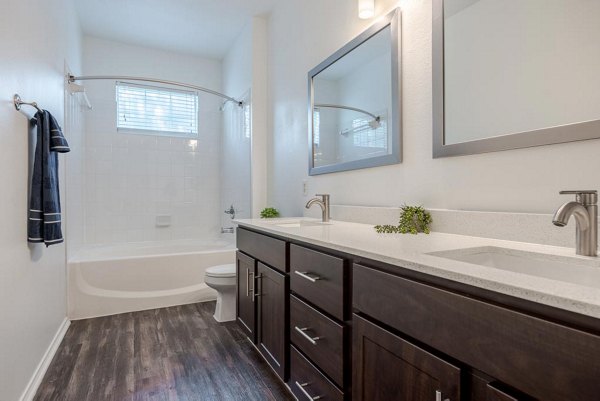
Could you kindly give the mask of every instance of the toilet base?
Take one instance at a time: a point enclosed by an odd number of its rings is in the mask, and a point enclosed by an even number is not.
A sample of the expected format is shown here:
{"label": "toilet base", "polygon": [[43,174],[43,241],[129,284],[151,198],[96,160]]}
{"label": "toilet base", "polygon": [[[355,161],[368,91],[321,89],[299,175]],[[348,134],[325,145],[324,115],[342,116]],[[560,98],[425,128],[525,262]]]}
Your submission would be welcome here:
{"label": "toilet base", "polygon": [[236,320],[236,293],[235,287],[230,291],[219,291],[217,295],[217,300],[214,314],[213,316],[216,321],[222,323]]}

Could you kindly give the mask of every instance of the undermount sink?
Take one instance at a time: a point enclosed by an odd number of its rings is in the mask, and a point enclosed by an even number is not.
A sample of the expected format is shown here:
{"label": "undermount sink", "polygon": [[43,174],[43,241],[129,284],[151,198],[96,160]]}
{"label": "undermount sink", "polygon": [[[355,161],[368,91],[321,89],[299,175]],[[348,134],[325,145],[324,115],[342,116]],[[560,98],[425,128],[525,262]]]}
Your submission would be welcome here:
{"label": "undermount sink", "polygon": [[296,228],[312,226],[318,226],[331,225],[331,222],[324,222],[313,220],[293,219],[295,220],[282,220],[271,222],[269,223],[278,227],[289,228]]}
{"label": "undermount sink", "polygon": [[529,252],[498,247],[477,247],[445,251],[433,252],[429,255],[482,266],[565,282],[600,289],[600,261],[596,260]]}

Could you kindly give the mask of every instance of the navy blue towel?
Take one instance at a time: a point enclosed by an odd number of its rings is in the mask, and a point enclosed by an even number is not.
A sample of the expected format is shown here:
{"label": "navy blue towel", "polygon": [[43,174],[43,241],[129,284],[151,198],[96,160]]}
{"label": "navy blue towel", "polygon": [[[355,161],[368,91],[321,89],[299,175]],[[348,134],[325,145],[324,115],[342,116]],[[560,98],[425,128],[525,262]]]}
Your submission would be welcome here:
{"label": "navy blue towel", "polygon": [[48,111],[44,110],[35,114],[31,122],[37,126],[37,140],[32,178],[31,182],[30,205],[28,223],[28,241],[34,243],[44,242],[47,246],[63,242],[61,227],[61,213],[58,172],[58,153],[70,152],[68,144],[55,118]]}

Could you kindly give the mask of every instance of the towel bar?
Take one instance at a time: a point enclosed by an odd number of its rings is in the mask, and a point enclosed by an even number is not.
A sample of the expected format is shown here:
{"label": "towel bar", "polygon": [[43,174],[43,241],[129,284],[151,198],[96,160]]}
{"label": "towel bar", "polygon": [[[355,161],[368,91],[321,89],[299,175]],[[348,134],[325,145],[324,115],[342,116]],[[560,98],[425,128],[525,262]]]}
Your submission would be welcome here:
{"label": "towel bar", "polygon": [[31,106],[35,108],[40,112],[42,112],[42,109],[38,106],[36,102],[26,102],[22,101],[19,95],[15,94],[13,97],[13,102],[16,110],[18,111],[20,110],[22,105],[27,105]]}

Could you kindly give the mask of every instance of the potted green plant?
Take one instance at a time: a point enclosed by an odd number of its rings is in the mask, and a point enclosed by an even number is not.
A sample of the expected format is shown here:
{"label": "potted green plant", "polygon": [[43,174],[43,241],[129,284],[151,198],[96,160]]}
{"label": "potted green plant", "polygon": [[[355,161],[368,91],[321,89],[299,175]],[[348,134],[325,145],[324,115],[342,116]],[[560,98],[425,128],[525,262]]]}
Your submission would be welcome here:
{"label": "potted green plant", "polygon": [[405,205],[401,207],[401,212],[398,226],[388,225],[379,225],[375,226],[375,230],[379,233],[400,233],[404,234],[408,233],[417,235],[420,232],[427,234],[430,234],[430,225],[432,221],[431,214],[421,206],[411,206]]}
{"label": "potted green plant", "polygon": [[275,218],[280,216],[280,214],[278,210],[272,207],[266,207],[268,208],[264,208],[260,213],[261,218]]}

